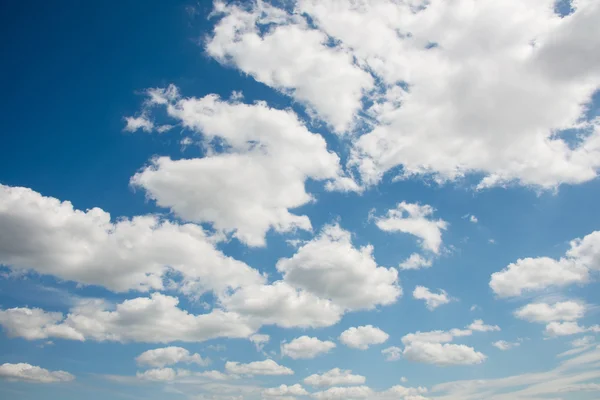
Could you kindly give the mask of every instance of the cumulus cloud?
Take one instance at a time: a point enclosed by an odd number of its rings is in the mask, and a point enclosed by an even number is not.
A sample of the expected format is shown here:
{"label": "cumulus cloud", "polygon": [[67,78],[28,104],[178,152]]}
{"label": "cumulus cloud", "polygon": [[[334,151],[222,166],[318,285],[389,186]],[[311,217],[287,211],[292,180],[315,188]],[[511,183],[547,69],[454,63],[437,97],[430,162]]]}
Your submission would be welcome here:
{"label": "cumulus cloud", "polygon": [[195,364],[202,366],[206,366],[210,364],[210,360],[206,358],[202,358],[200,354],[196,353],[192,354],[186,349],[180,347],[170,346],[171,347],[159,348],[146,351],[139,355],[136,359],[137,364],[140,365],[160,368],[178,363]]}
{"label": "cumulus cloud", "polygon": [[141,115],[137,117],[125,117],[126,125],[124,130],[130,132],[134,132],[140,129],[146,132],[151,132],[154,128],[154,123],[148,119],[146,115]]}
{"label": "cumulus cloud", "polygon": [[431,292],[428,288],[421,286],[416,286],[413,292],[413,297],[416,299],[425,301],[427,309],[431,311],[442,305],[447,304],[453,300],[447,293],[446,291],[440,289],[440,293],[435,293]]}
{"label": "cumulus cloud", "polygon": [[348,347],[365,350],[370,346],[384,343],[389,337],[389,335],[380,329],[371,325],[365,325],[367,326],[352,327],[343,332],[342,333],[339,338],[342,343]]}
{"label": "cumulus cloud", "polygon": [[510,297],[519,296],[526,292],[537,291],[552,287],[561,287],[577,283],[582,284],[589,282],[589,272],[600,269],[600,231],[596,231],[587,235],[582,239],[575,239],[570,242],[570,248],[563,257],[557,260],[547,257],[518,259],[516,263],[511,263],[504,270],[491,274],[490,286],[495,293],[502,297]]}
{"label": "cumulus cloud", "polygon": [[46,274],[88,285],[99,285],[118,292],[159,290],[164,288],[163,279],[173,270],[182,275],[181,291],[192,290],[196,296],[206,291],[222,292],[229,288],[234,289],[246,284],[258,284],[264,282],[264,277],[246,264],[226,256],[216,249],[212,240],[201,227],[190,224],[180,225],[151,215],[120,219],[112,223],[110,214],[98,208],[83,211],[75,209],[70,202],[44,196],[28,188],[0,185],[0,224],[3,228],[0,237],[0,263],[16,271],[32,270],[40,274]]}
{"label": "cumulus cloud", "polygon": [[277,264],[277,270],[282,273],[284,281],[296,287],[310,292],[321,298],[328,299],[341,307],[349,309],[369,309],[379,305],[387,305],[395,302],[402,293],[399,283],[396,269],[378,266],[373,255],[373,246],[368,245],[358,249],[352,245],[351,233],[336,225],[326,225],[316,238],[301,246],[291,258],[280,259]]}
{"label": "cumulus cloud", "polygon": [[238,362],[227,361],[225,365],[226,371],[233,374],[254,376],[255,375],[293,375],[294,371],[289,368],[283,366],[270,359],[266,359],[268,360],[251,362],[247,364],[242,364]]}
{"label": "cumulus cloud", "polygon": [[322,341],[314,337],[303,336],[293,339],[291,342],[282,344],[281,347],[281,356],[287,356],[294,359],[311,359],[316,357],[321,354],[327,353],[331,350],[336,347],[336,344],[330,341]]}
{"label": "cumulus cloud", "polygon": [[200,98],[181,98],[175,87],[149,90],[152,105],[166,107],[167,113],[184,127],[200,134],[208,155],[202,158],[173,160],[167,157],[160,157],[132,177],[131,185],[145,189],[148,197],[156,201],[158,206],[170,208],[175,214],[188,221],[210,223],[216,230],[231,234],[249,246],[264,246],[267,231],[287,232],[297,229],[312,230],[311,222],[307,216],[294,214],[289,211],[313,200],[313,196],[306,192],[305,180],[327,181],[333,185],[351,185],[349,178],[342,176],[339,158],[335,153],[328,151],[326,142],[319,134],[310,133],[292,110],[279,110],[271,108],[264,103],[246,104],[221,99],[214,94]]}
{"label": "cumulus cloud", "polygon": [[499,326],[495,325],[486,325],[481,319],[477,319],[479,320],[476,320],[467,327],[470,330],[482,332],[496,331],[500,331],[501,330]]}
{"label": "cumulus cloud", "polygon": [[266,334],[254,334],[249,337],[250,341],[254,344],[258,351],[262,351],[266,343],[270,342],[270,336]]}
{"label": "cumulus cloud", "polygon": [[370,398],[374,396],[374,391],[367,386],[353,386],[351,387],[332,387],[326,390],[313,393],[312,396],[317,399],[322,400],[328,400],[363,399]]}
{"label": "cumulus cloud", "polygon": [[174,341],[197,342],[219,337],[245,338],[255,332],[256,327],[252,326],[247,319],[238,314],[221,310],[214,310],[207,314],[194,315],[178,307],[179,299],[158,293],[154,293],[149,297],[142,297],[126,300],[113,307],[101,300],[84,300],[70,310],[66,318],[60,313],[47,313],[38,309],[16,308],[0,311],[0,323],[7,331],[9,335],[23,337],[30,340],[54,337],[67,339],[103,341],[165,343]]}
{"label": "cumulus cloud", "polygon": [[497,348],[503,351],[504,351],[520,346],[520,342],[510,342],[503,340],[498,340],[500,341],[493,342],[492,345]]}
{"label": "cumulus cloud", "polygon": [[396,361],[400,359],[402,354],[402,349],[398,347],[394,346],[392,346],[381,351],[381,352],[385,357],[386,361]]}
{"label": "cumulus cloud", "polygon": [[283,384],[278,387],[266,389],[262,392],[263,396],[271,397],[288,396],[305,396],[310,394],[299,384],[295,384],[290,386]]}
{"label": "cumulus cloud", "polygon": [[514,314],[518,318],[532,322],[543,322],[545,323],[555,321],[574,321],[583,317],[586,310],[586,305],[575,301],[563,301],[550,304],[540,302],[538,303],[531,303],[516,310]]}
{"label": "cumulus cloud", "polygon": [[[389,209],[385,217],[379,217],[375,219],[378,228],[387,232],[401,232],[410,234],[419,238],[423,249],[439,254],[442,243],[442,231],[447,229],[448,223],[440,219],[436,220],[431,219],[435,210],[431,206],[402,202],[398,204],[396,209]],[[413,263],[417,261],[415,257]],[[422,263],[424,261],[418,260]]]}
{"label": "cumulus cloud", "polygon": [[545,329],[545,333],[550,336],[565,336],[588,332],[600,333],[600,326],[596,325],[588,327],[581,326],[576,322],[569,321],[561,322],[555,321],[547,324]]}
{"label": "cumulus cloud", "polygon": [[399,264],[399,268],[402,269],[407,270],[424,268],[428,268],[432,266],[432,261],[430,258],[426,258],[421,255],[417,253],[412,253],[406,260]]}
{"label": "cumulus cloud", "polygon": [[50,371],[43,368],[25,363],[19,363],[15,364],[5,363],[0,366],[0,378],[12,381],[20,381],[36,383],[50,383],[69,382],[74,380],[76,376],[64,371]]}
{"label": "cumulus cloud", "polygon": [[283,92],[292,94],[299,101],[307,105],[338,132],[343,132],[351,128],[356,113],[361,106],[361,99],[365,91],[373,86],[372,75],[355,65],[352,55],[346,50],[329,45],[329,38],[326,33],[312,29],[304,19],[289,15],[283,11],[262,2],[257,2],[245,9],[234,5],[225,5],[220,1],[215,9],[222,18],[215,26],[213,35],[206,43],[206,52],[223,64],[233,64],[256,80]]}
{"label": "cumulus cloud", "polygon": [[325,387],[341,385],[351,386],[352,385],[361,385],[365,383],[366,379],[364,376],[353,374],[351,370],[342,370],[338,368],[335,368],[320,375],[316,374],[311,375],[304,379],[305,384],[316,387]]}

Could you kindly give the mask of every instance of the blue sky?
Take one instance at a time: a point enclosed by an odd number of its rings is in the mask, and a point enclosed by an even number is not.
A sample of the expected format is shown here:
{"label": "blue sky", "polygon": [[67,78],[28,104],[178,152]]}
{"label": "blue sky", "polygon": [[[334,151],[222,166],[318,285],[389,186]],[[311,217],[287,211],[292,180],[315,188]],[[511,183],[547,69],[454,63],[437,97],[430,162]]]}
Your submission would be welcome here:
{"label": "blue sky", "polygon": [[596,178],[600,165],[600,41],[594,33],[600,18],[600,5],[590,0],[556,4],[551,0],[422,2],[304,0],[296,2],[115,2],[7,3],[0,5],[4,89],[0,119],[0,397],[10,399],[130,398],[135,399],[594,399],[600,391],[597,278],[600,267],[600,187]]}

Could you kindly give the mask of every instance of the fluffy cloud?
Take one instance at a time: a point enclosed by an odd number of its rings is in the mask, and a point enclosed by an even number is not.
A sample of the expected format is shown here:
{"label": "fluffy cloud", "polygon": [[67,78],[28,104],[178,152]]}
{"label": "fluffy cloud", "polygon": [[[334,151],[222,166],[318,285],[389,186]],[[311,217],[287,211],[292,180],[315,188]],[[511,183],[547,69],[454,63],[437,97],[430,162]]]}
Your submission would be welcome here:
{"label": "fluffy cloud", "polygon": [[174,380],[178,377],[185,376],[189,375],[188,371],[182,370],[177,371],[171,368],[156,368],[137,373],[136,376],[139,379],[147,381],[162,382],[169,382]]}
{"label": "fluffy cloud", "polygon": [[320,400],[347,400],[361,399],[372,398],[374,395],[374,391],[370,388],[366,386],[355,386],[351,387],[332,387],[324,391],[317,392],[313,393],[313,397]]}
{"label": "fluffy cloud", "polygon": [[140,216],[111,222],[111,215],[98,208],[82,211],[74,209],[70,202],[43,196],[27,188],[0,185],[0,263],[18,271],[29,270],[88,285],[99,285],[118,292],[133,290],[145,291],[163,289],[163,277],[172,270],[182,275],[182,291],[192,288],[195,295],[212,290],[218,293],[247,284],[260,284],[265,279],[255,270],[243,263],[226,256],[215,248],[213,242],[200,227],[192,224],[181,225],[151,216]]}
{"label": "fluffy cloud", "polygon": [[305,384],[316,387],[325,387],[341,385],[345,385],[349,386],[354,385],[361,385],[365,383],[366,379],[364,376],[352,374],[352,370],[342,370],[338,368],[335,368],[320,375],[316,374],[311,375],[304,379]]}
{"label": "fluffy cloud", "polygon": [[268,360],[251,362],[247,364],[242,364],[238,362],[227,361],[225,365],[226,371],[233,374],[246,375],[254,376],[255,375],[293,375],[294,371],[289,368],[280,365],[270,359],[266,359]]}
{"label": "fluffy cloud", "polygon": [[254,344],[257,349],[257,350],[261,351],[264,347],[264,345],[270,341],[270,336],[266,334],[254,334],[249,337],[249,340]]}
{"label": "fluffy cloud", "polygon": [[370,346],[384,343],[389,337],[389,335],[380,329],[371,325],[365,325],[367,326],[352,327],[343,332],[342,333],[339,338],[342,343],[349,347],[362,350],[366,350]]}
{"label": "fluffy cloud", "polygon": [[541,303],[531,303],[515,311],[515,317],[532,322],[543,322],[545,323],[555,321],[574,321],[583,317],[586,310],[586,306],[580,302],[572,301],[566,301],[562,302],[557,302],[553,304]]}
{"label": "fluffy cloud", "polygon": [[589,332],[600,333],[600,326],[598,325],[587,327],[580,326],[577,322],[568,321],[564,322],[559,322],[555,321],[547,324],[545,329],[545,333],[550,336],[564,336],[577,334],[585,332]]}
{"label": "fluffy cloud", "polygon": [[263,103],[245,104],[233,101],[225,101],[214,95],[198,98],[181,98],[176,88],[150,90],[151,104],[166,107],[167,113],[185,127],[201,134],[207,155],[202,158],[174,160],[164,156],[154,159],[151,164],[133,176],[131,182],[133,186],[143,188],[159,206],[169,208],[184,220],[210,223],[219,231],[230,233],[249,246],[265,246],[265,233],[271,228],[279,232],[288,232],[295,229],[311,230],[311,223],[307,216],[293,214],[289,210],[308,203],[314,198],[304,189],[306,179],[327,180],[332,185],[352,185],[351,180],[342,176],[338,155],[328,151],[325,140],[319,135],[309,132],[292,111],[272,109]]}
{"label": "fluffy cloud", "polygon": [[386,361],[396,361],[400,359],[402,354],[402,349],[398,347],[394,346],[392,346],[381,351],[381,352],[385,357]]}
{"label": "fluffy cloud", "polygon": [[71,374],[64,371],[50,371],[43,368],[25,363],[9,364],[11,363],[5,363],[0,366],[0,378],[15,381],[21,381],[37,383],[48,383],[69,382],[74,380],[76,378]]}
{"label": "fluffy cloud", "polygon": [[476,320],[467,327],[470,330],[482,332],[496,331],[500,331],[501,330],[499,326],[495,325],[486,325],[481,319],[477,319],[479,320]]}
{"label": "fluffy cloud", "polygon": [[413,298],[420,300],[424,300],[427,308],[431,311],[442,305],[446,304],[452,301],[452,298],[448,296],[446,291],[440,289],[440,293],[435,293],[431,292],[428,288],[421,286],[416,286],[413,292]]}
{"label": "fluffy cloud", "polygon": [[403,337],[402,341],[405,346],[402,355],[407,359],[411,361],[433,364],[440,366],[460,365],[481,364],[487,357],[482,353],[469,346],[450,343],[457,337],[470,336],[474,330],[484,332],[492,330],[499,330],[499,327],[486,325],[480,320],[476,320],[465,330],[457,329],[453,329],[449,331],[441,331],[419,332],[408,334]]}
{"label": "fluffy cloud", "polygon": [[127,342],[131,341],[161,343],[176,341],[195,342],[221,337],[246,338],[257,330],[243,317],[236,313],[214,310],[207,314],[194,315],[178,307],[178,298],[155,293],[149,297],[141,297],[125,301],[113,307],[100,300],[84,300],[70,310],[66,318],[59,313],[46,313],[42,310],[19,308],[0,311],[0,322],[10,335],[22,337],[32,340],[53,337],[78,340],[112,341]]}
{"label": "fluffy cloud", "polygon": [[522,184],[550,187],[563,183],[578,183],[594,179],[599,165],[597,132],[591,133],[572,149],[555,131],[579,126],[585,104],[600,84],[600,60],[595,50],[600,44],[598,39],[583,40],[594,35],[594,22],[600,18],[600,7],[593,1],[577,2],[574,13],[564,19],[553,12],[554,0],[542,0],[526,5],[518,0],[473,2],[466,0],[450,3],[440,0],[423,3],[386,1],[341,2],[334,0],[303,0],[297,8],[297,12],[308,14],[317,27],[337,40],[339,48],[349,48],[360,63],[382,81],[383,95],[375,96],[375,105],[367,110],[375,120],[374,129],[359,138],[355,144],[353,161],[367,183],[376,183],[385,172],[400,166],[404,177],[414,175],[431,175],[438,180],[452,180],[476,171],[485,175],[479,187],[498,185],[515,180]]}
{"label": "fluffy cloud", "polygon": [[373,79],[371,75],[354,64],[353,56],[343,49],[329,45],[329,37],[324,33],[310,28],[305,20],[288,14],[263,2],[257,2],[252,9],[243,9],[237,6],[217,2],[214,10],[223,17],[215,26],[213,35],[206,43],[206,52],[222,63],[231,63],[257,80],[281,91],[292,94],[296,99],[313,109],[338,132],[342,132],[351,127],[356,112],[361,106],[361,99],[364,92],[373,86]]}
{"label": "fluffy cloud", "polygon": [[169,365],[173,365],[179,363],[185,363],[189,364],[193,363],[202,366],[206,366],[210,364],[210,360],[203,358],[198,353],[192,354],[186,349],[179,347],[169,346],[171,347],[159,348],[146,351],[139,355],[136,359],[137,364],[139,365],[162,368]]}
{"label": "fluffy cloud", "polygon": [[263,396],[271,397],[286,396],[304,396],[309,394],[300,384],[296,384],[290,386],[283,384],[278,387],[266,389],[262,392]]}
{"label": "fluffy cloud", "polygon": [[596,231],[587,235],[582,239],[576,239],[570,242],[570,248],[563,257],[557,260],[547,257],[518,259],[516,263],[509,264],[504,270],[491,275],[490,286],[495,293],[502,297],[518,296],[525,292],[545,289],[551,287],[561,287],[576,283],[588,283],[590,270],[600,270],[600,231]]}
{"label": "fluffy cloud", "polygon": [[[435,211],[431,206],[402,202],[398,204],[396,209],[389,209],[385,217],[376,218],[376,225],[382,230],[389,232],[401,232],[410,234],[421,239],[421,245],[424,249],[432,252],[438,255],[442,242],[442,231],[447,229],[448,223],[440,219],[436,220],[430,219]],[[417,261],[415,257],[413,264]]]}
{"label": "fluffy cloud", "polygon": [[398,284],[397,271],[392,268],[378,267],[373,255],[373,247],[369,245],[358,249],[352,245],[351,233],[342,229],[337,225],[327,225],[316,238],[300,247],[294,256],[277,261],[277,270],[282,273],[285,282],[310,292],[322,298],[329,299],[341,307],[349,309],[368,309],[380,304],[387,305],[395,302],[402,292]]}
{"label": "fluffy cloud", "polygon": [[409,270],[414,269],[427,268],[432,266],[432,260],[424,257],[417,253],[412,253],[406,260],[399,264],[399,269]]}
{"label": "fluffy cloud", "polygon": [[509,350],[509,349],[520,346],[520,342],[509,342],[504,340],[500,340],[493,343],[492,344],[493,346],[503,351]]}
{"label": "fluffy cloud", "polygon": [[281,344],[281,356],[287,356],[294,359],[311,359],[321,354],[327,353],[332,349],[336,347],[335,343],[328,341],[322,341],[314,337],[302,336],[295,339],[288,343]]}

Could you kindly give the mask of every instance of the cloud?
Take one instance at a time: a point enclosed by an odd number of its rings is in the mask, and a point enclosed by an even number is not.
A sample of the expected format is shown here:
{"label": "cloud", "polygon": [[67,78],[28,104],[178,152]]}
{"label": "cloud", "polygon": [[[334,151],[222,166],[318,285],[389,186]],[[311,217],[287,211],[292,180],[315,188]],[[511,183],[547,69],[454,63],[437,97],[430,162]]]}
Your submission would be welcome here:
{"label": "cloud", "polygon": [[370,388],[366,386],[355,386],[351,387],[332,387],[324,391],[316,392],[312,394],[313,397],[320,400],[343,400],[350,399],[348,400],[361,399],[372,398],[374,395],[374,391]]}
{"label": "cloud", "polygon": [[154,123],[148,119],[146,115],[141,115],[138,117],[125,117],[126,126],[123,130],[130,132],[134,132],[140,129],[146,132],[151,132],[154,128]]}
{"label": "cloud", "polygon": [[263,396],[271,397],[286,396],[304,396],[309,394],[300,384],[296,384],[290,386],[283,384],[278,387],[266,389],[262,392]]}
{"label": "cloud", "polygon": [[76,376],[64,371],[50,371],[43,368],[25,363],[19,363],[15,364],[5,363],[0,366],[0,378],[12,381],[20,381],[36,383],[50,383],[69,382],[74,380]]}
{"label": "cloud", "polygon": [[552,287],[561,287],[577,283],[583,284],[588,282],[590,270],[600,270],[600,231],[596,231],[587,235],[582,239],[575,239],[570,242],[570,248],[563,257],[557,260],[547,257],[518,259],[516,263],[509,264],[504,270],[491,274],[490,286],[495,293],[501,297],[513,297],[522,295],[524,292],[537,291]]}
{"label": "cloud", "polygon": [[424,268],[428,268],[432,266],[432,259],[425,258],[421,255],[417,253],[413,253],[406,260],[399,264],[399,268],[402,269],[407,270]]}
{"label": "cloud", "polygon": [[504,340],[500,340],[493,343],[492,344],[493,346],[503,351],[509,350],[509,349],[520,346],[520,342],[508,342]]}
{"label": "cloud", "polygon": [[381,89],[371,96],[375,103],[365,110],[372,118],[373,129],[355,141],[352,163],[360,172],[365,183],[376,184],[386,172],[401,167],[401,176],[431,176],[438,181],[455,180],[473,172],[484,175],[479,187],[502,185],[512,181],[549,188],[565,183],[576,184],[594,179],[599,165],[597,131],[584,136],[576,146],[570,147],[565,139],[555,135],[556,131],[579,127],[588,101],[600,84],[600,60],[595,51],[600,44],[596,37],[589,42],[582,39],[593,36],[595,22],[600,18],[600,8],[592,1],[579,2],[568,19],[553,13],[554,0],[546,0],[526,5],[518,0],[473,2],[466,0],[451,3],[436,0],[425,3],[382,1],[363,1],[360,5],[329,0],[303,0],[296,8],[297,14],[307,14],[318,29],[332,36],[338,48],[350,49],[360,65],[372,72],[381,83]]}
{"label": "cloud", "polygon": [[324,33],[310,28],[304,19],[289,15],[283,11],[262,2],[257,2],[246,9],[233,5],[225,5],[220,1],[215,8],[223,18],[216,24],[212,37],[206,43],[207,53],[223,64],[232,64],[258,81],[292,96],[312,109],[336,131],[341,133],[351,128],[356,112],[360,109],[362,95],[373,86],[373,77],[355,64],[352,55],[346,50],[329,45],[329,37]]}
{"label": "cloud", "polygon": [[370,346],[384,343],[389,337],[389,335],[380,329],[371,325],[365,325],[367,326],[352,327],[343,332],[342,333],[339,338],[343,344],[349,347],[362,350],[366,350]]}
{"label": "cloud", "polygon": [[199,98],[181,98],[178,94],[168,97],[167,92],[178,90],[169,88],[150,90],[153,103],[166,108],[167,113],[184,127],[201,135],[207,155],[202,158],[173,160],[167,157],[158,157],[131,178],[131,185],[144,189],[149,197],[160,207],[167,207],[184,220],[200,223],[210,223],[216,230],[231,234],[242,242],[250,246],[265,246],[265,235],[271,229],[281,233],[298,229],[312,230],[308,216],[292,214],[289,210],[303,205],[315,199],[305,189],[305,180],[327,181],[332,185],[350,185],[350,179],[342,175],[338,156],[328,150],[324,138],[307,130],[293,111],[270,108],[264,103],[247,104],[219,99],[215,94]]}
{"label": "cloud", "polygon": [[396,361],[400,359],[402,354],[402,349],[398,347],[394,346],[392,346],[381,351],[381,353],[385,356],[385,360],[388,361]]}
{"label": "cloud", "polygon": [[518,318],[532,322],[546,322],[544,323],[555,321],[574,321],[583,317],[586,310],[586,305],[575,301],[565,301],[563,302],[557,302],[553,304],[541,303],[531,303],[515,311],[514,315]]}
{"label": "cloud", "polygon": [[547,324],[545,329],[545,333],[550,336],[565,336],[577,334],[587,332],[591,332],[600,333],[600,326],[598,325],[587,327],[580,326],[577,322],[573,322],[569,321],[565,322],[559,322],[555,321]]}
{"label": "cloud", "polygon": [[113,307],[100,300],[84,300],[71,309],[66,318],[59,313],[47,313],[38,309],[17,308],[0,311],[0,322],[10,335],[26,338],[30,340],[54,337],[66,339],[103,341],[165,343],[174,341],[197,342],[219,337],[246,338],[256,331],[247,319],[238,314],[221,310],[214,310],[207,314],[194,315],[178,307],[179,299],[158,293],[154,293],[149,297],[140,297],[124,301]]}
{"label": "cloud", "polygon": [[249,337],[250,341],[254,344],[258,351],[262,351],[264,347],[264,345],[270,341],[270,336],[266,334],[254,334]]}
{"label": "cloud", "polygon": [[379,305],[388,305],[394,303],[402,293],[399,283],[396,269],[377,266],[373,253],[373,246],[368,245],[361,248],[354,247],[351,240],[351,233],[336,225],[326,225],[316,238],[301,246],[291,258],[280,259],[277,263],[277,269],[283,276],[284,281],[295,287],[303,289],[322,298],[331,300],[334,304],[347,309],[369,309]]}
{"label": "cloud", "polygon": [[313,374],[303,380],[305,384],[315,387],[325,387],[341,385],[345,385],[349,386],[354,385],[361,385],[365,383],[366,379],[364,376],[352,374],[352,370],[342,370],[338,368],[334,368],[320,375],[318,374]]}
{"label": "cloud", "polygon": [[385,217],[379,217],[375,219],[378,228],[387,232],[401,232],[410,234],[421,239],[421,247],[438,255],[442,244],[442,231],[447,229],[448,223],[440,219],[436,220],[430,219],[435,211],[431,206],[402,202],[398,204],[396,209],[389,209]]}
{"label": "cloud", "polygon": [[465,330],[457,329],[453,329],[449,331],[439,331],[419,332],[407,334],[402,338],[402,342],[405,346],[402,355],[410,361],[432,364],[440,366],[465,365],[479,364],[485,361],[487,357],[482,353],[469,346],[450,343],[457,337],[472,336],[473,330],[483,332],[500,329],[496,326],[485,325],[482,320],[476,320]]}
{"label": "cloud", "polygon": [[139,355],[136,359],[137,364],[139,365],[162,368],[163,367],[180,363],[192,364],[193,363],[202,366],[207,366],[210,364],[210,360],[206,358],[202,358],[200,354],[196,353],[192,354],[186,349],[179,347],[169,346],[171,347],[159,348],[146,351]]}
{"label": "cloud", "polygon": [[495,331],[499,331],[501,330],[499,326],[495,325],[486,325],[480,318],[472,323],[467,327],[467,328],[474,331],[484,332]]}
{"label": "cloud", "polygon": [[544,398],[555,397],[560,393],[568,393],[572,391],[586,390],[585,383],[591,380],[596,380],[600,375],[598,364],[600,360],[600,349],[595,348],[579,355],[562,361],[557,367],[547,371],[521,374],[501,378],[454,381],[436,385],[431,388],[430,392],[434,398],[449,400],[478,400],[483,398],[493,400],[505,400],[512,399],[535,400]]}
{"label": "cloud", "polygon": [[336,347],[335,343],[328,341],[322,341],[314,337],[303,336],[293,339],[291,342],[282,344],[281,347],[281,356],[287,356],[293,359],[311,359],[316,357],[321,354],[327,353],[331,350]]}
{"label": "cloud", "polygon": [[268,360],[251,362],[247,364],[242,364],[238,362],[227,361],[225,365],[226,371],[233,374],[246,375],[254,376],[255,375],[293,375],[294,371],[289,368],[280,365],[270,359],[266,359]]}
{"label": "cloud", "polygon": [[189,371],[183,370],[175,370],[171,368],[156,368],[137,373],[136,376],[139,379],[147,381],[160,382],[169,382],[175,380],[176,378],[185,376],[189,375]]}
{"label": "cloud", "polygon": [[413,297],[416,299],[425,301],[427,309],[431,311],[435,310],[439,306],[450,303],[453,299],[447,295],[446,291],[440,289],[440,293],[435,293],[431,292],[428,288],[421,286],[416,286],[413,292]]}
{"label": "cloud", "polygon": [[118,219],[112,223],[110,214],[98,208],[83,211],[75,209],[70,202],[44,196],[28,188],[0,185],[0,222],[4,234],[0,236],[0,263],[16,271],[32,271],[87,285],[99,285],[115,292],[160,290],[164,288],[163,279],[173,271],[182,275],[180,291],[193,291],[197,296],[207,291],[220,292],[245,285],[262,283],[265,279],[259,272],[217,250],[212,240],[201,227],[191,224],[180,225],[152,215]]}

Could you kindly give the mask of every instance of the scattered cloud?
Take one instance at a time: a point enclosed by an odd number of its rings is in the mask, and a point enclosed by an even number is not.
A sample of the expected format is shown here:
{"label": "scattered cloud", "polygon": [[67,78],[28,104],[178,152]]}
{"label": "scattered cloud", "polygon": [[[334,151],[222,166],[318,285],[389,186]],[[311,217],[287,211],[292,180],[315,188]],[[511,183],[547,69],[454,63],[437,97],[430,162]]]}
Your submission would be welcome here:
{"label": "scattered cloud", "polygon": [[266,359],[268,360],[251,362],[247,364],[242,364],[238,362],[226,361],[225,367],[226,371],[233,374],[254,376],[257,375],[293,375],[294,371],[289,368],[280,365],[270,359]]}
{"label": "scattered cloud", "polygon": [[423,286],[416,286],[413,292],[413,298],[420,300],[424,300],[426,304],[427,309],[431,311],[435,310],[439,306],[450,303],[453,299],[449,296],[446,291],[440,289],[439,293],[433,293],[427,288]]}
{"label": "scattered cloud", "polygon": [[76,378],[71,374],[64,371],[50,371],[43,368],[25,363],[19,363],[15,364],[5,363],[0,366],[0,379],[5,379],[11,381],[21,381],[35,383],[56,383],[73,381]]}
{"label": "scattered cloud", "polygon": [[287,356],[293,359],[311,359],[323,354],[327,353],[331,350],[336,347],[336,344],[330,341],[322,341],[315,337],[301,336],[301,337],[294,339],[290,342],[281,345],[281,356]]}
{"label": "scattered cloud", "polygon": [[376,345],[384,343],[389,337],[389,335],[380,329],[371,325],[365,325],[367,326],[352,327],[343,332],[342,333],[339,338],[344,345],[361,350],[366,350],[372,345]]}
{"label": "scattered cloud", "polygon": [[364,376],[352,374],[352,370],[342,370],[338,368],[335,368],[320,375],[318,374],[313,374],[303,380],[305,384],[315,387],[326,387],[342,385],[350,386],[353,385],[362,385],[366,382],[366,378]]}
{"label": "scattered cloud", "polygon": [[186,349],[179,347],[170,346],[170,347],[161,348],[145,351],[136,358],[137,365],[162,368],[163,367],[180,363],[192,364],[196,364],[200,366],[206,366],[210,365],[210,359],[206,358],[202,358],[200,354],[196,353],[192,354]]}

